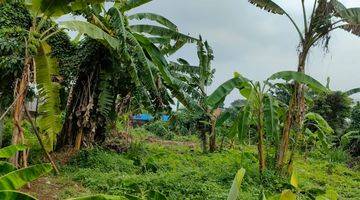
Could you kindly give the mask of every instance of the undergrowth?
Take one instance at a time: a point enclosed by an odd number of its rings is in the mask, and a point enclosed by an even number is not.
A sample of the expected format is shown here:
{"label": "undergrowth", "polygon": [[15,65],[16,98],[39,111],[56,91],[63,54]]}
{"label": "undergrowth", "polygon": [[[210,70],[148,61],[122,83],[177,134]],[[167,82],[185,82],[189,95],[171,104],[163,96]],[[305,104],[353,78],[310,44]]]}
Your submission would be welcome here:
{"label": "undergrowth", "polygon": [[[251,200],[259,199],[262,189],[268,197],[279,194],[282,190],[290,187],[288,178],[283,177],[271,170],[266,171],[261,180],[258,171],[257,156],[254,146],[245,146],[240,149],[224,150],[220,152],[209,154],[203,154],[199,149],[195,149],[182,145],[164,146],[155,142],[145,142],[146,134],[138,130],[135,134],[141,140],[135,140],[126,153],[120,154],[99,148],[85,149],[72,158],[68,164],[62,168],[63,176],[69,177],[74,181],[79,182],[93,193],[104,193],[116,195],[123,194],[140,196],[149,191],[159,191],[170,199],[226,199],[234,177],[238,169],[245,168],[246,173],[241,192],[242,199]],[[328,155],[323,158],[315,157],[303,158],[297,155],[294,167],[298,173],[301,190],[314,191],[331,189],[336,191],[342,199],[356,199],[360,182],[359,172],[347,168],[347,166],[337,161],[329,162]],[[298,199],[310,199],[307,195],[298,194]]]}

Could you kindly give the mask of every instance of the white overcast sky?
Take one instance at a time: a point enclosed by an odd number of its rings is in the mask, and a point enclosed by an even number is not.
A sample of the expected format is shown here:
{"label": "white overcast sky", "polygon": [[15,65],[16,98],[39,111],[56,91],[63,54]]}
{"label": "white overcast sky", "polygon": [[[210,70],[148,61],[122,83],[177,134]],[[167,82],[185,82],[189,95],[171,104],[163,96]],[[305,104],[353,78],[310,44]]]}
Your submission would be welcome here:
{"label": "white overcast sky", "polygon": [[[279,70],[296,70],[297,62],[297,54],[298,36],[293,27],[285,16],[275,15],[266,12],[252,5],[246,0],[153,0],[152,2],[135,10],[135,12],[154,12],[165,16],[178,25],[180,31],[196,36],[200,34],[210,43],[214,50],[215,58],[213,66],[216,70],[214,84],[209,88],[209,92],[213,91],[216,87],[233,76],[233,72],[237,71],[250,79],[263,80]],[[307,72],[325,84],[327,76],[331,78],[331,89],[336,90],[345,90],[360,86],[360,38],[341,30],[333,32],[330,47],[330,52],[326,54],[318,47],[312,50],[307,66]],[[274,0],[294,17],[298,23],[302,23],[301,0]],[[195,64],[197,64],[196,49],[190,46],[180,51],[176,56],[185,58]],[[349,7],[360,7],[360,0],[339,0]],[[226,100],[227,104],[240,97],[235,92]],[[313,1],[307,0],[309,11],[311,10]]]}
{"label": "white overcast sky", "polygon": [[[298,36],[293,27],[285,16],[275,15],[262,10],[252,5],[245,0],[154,0],[147,4],[131,12],[153,12],[163,15],[178,25],[181,32],[196,36],[200,34],[207,40],[214,49],[215,59],[212,64],[216,71],[214,83],[208,89],[209,93],[222,83],[231,78],[236,71],[253,80],[263,80],[279,70],[296,70],[297,62],[297,46],[299,41]],[[313,48],[307,64],[307,73],[325,84],[327,77],[331,77],[331,89],[336,90],[346,90],[360,86],[360,38],[341,30],[333,32],[330,44],[330,53],[325,53],[319,48]],[[274,0],[289,12],[298,23],[302,24],[301,0]],[[196,49],[194,45],[189,45],[174,56],[184,58],[197,65]],[[348,7],[360,7],[360,0],[339,0]],[[239,97],[238,92],[233,92],[226,102],[228,104]],[[309,13],[312,7],[313,0],[306,0]]]}

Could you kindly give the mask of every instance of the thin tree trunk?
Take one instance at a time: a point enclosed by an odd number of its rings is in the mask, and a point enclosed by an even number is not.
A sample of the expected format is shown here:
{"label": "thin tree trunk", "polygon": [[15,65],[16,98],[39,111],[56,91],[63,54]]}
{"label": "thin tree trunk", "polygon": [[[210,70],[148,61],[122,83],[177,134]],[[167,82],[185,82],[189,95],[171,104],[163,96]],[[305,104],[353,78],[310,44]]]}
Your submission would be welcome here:
{"label": "thin tree trunk", "polygon": [[202,130],[201,133],[200,137],[201,137],[202,146],[202,150],[205,154],[207,151],[207,136],[206,131]]}
{"label": "thin tree trunk", "polygon": [[44,150],[45,154],[53,167],[54,171],[55,169],[56,174],[59,174],[59,171],[55,163],[48,152],[47,151],[38,132],[35,122],[33,121],[29,112],[26,106],[24,104],[24,109],[27,116],[31,124],[37,138],[40,145],[43,150]]}
{"label": "thin tree trunk", "polygon": [[262,106],[261,106],[258,111],[258,132],[259,136],[258,147],[259,165],[259,170],[262,174],[266,167],[265,155],[264,138],[264,132],[263,115],[263,110]]}
{"label": "thin tree trunk", "polygon": [[[13,123],[14,123],[12,139],[12,144],[16,145],[18,144],[22,144],[24,143],[23,138],[23,130],[21,126],[23,112],[23,106],[25,102],[25,98],[27,94],[30,73],[31,59],[27,56],[25,56],[25,62],[23,71],[21,79],[18,83],[15,88],[15,98],[16,98],[14,106],[13,115]],[[20,155],[18,151],[15,156],[11,158],[10,157],[10,162],[14,164],[17,167],[19,167],[19,159]],[[27,161],[23,159],[23,166],[27,165]],[[26,157],[23,158],[26,159]]]}
{"label": "thin tree trunk", "polygon": [[215,132],[216,124],[216,117],[212,116],[214,117],[211,117],[211,131],[209,144],[209,148],[210,152],[214,152],[216,149],[216,130]]}

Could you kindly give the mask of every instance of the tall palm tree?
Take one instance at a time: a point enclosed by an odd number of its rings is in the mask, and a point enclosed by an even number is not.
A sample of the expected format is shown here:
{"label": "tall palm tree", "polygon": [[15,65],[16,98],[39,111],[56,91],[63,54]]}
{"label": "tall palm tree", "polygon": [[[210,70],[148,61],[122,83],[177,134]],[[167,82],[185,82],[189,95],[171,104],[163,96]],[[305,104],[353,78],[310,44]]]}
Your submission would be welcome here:
{"label": "tall palm tree", "polygon": [[[317,45],[324,45],[324,49],[328,47],[331,32],[338,29],[342,29],[358,36],[360,36],[360,8],[347,8],[337,0],[313,0],[313,5],[310,13],[307,12],[306,4],[306,0],[299,0],[302,6],[303,20],[303,28],[281,7],[271,0],[250,0],[248,1],[258,7],[274,14],[285,15],[290,20],[299,36],[300,41],[299,46],[298,63],[297,72],[305,73],[306,62],[311,48]],[[289,143],[290,130],[294,124],[295,133],[299,133],[303,123],[306,106],[305,104],[304,91],[305,90],[304,85],[300,83],[296,83],[294,92],[292,96],[284,124],[282,137],[278,152],[277,161],[277,166],[282,169],[286,155]],[[294,119],[295,123],[293,123],[293,113],[295,112]]]}

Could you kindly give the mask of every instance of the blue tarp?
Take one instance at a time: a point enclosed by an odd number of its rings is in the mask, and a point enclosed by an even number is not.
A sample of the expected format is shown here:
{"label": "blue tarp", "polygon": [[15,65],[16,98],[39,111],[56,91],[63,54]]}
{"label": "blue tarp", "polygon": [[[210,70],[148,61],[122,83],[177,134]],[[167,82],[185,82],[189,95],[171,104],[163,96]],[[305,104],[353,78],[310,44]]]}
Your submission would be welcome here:
{"label": "blue tarp", "polygon": [[[134,115],[133,118],[135,120],[141,121],[145,121],[147,122],[152,120],[155,118],[152,115],[148,114],[136,114],[138,115]],[[169,115],[162,115],[161,118],[162,121],[167,122],[169,119],[170,118]]]}

